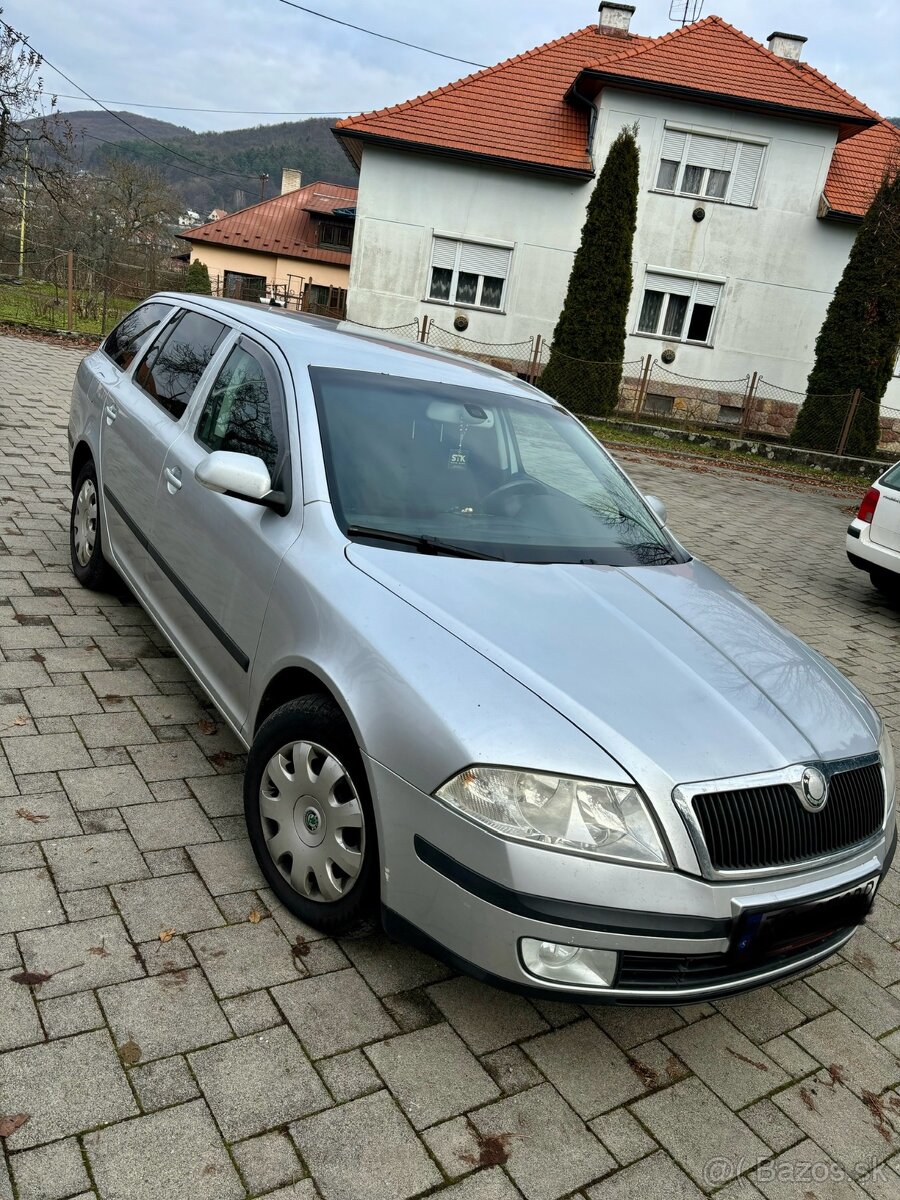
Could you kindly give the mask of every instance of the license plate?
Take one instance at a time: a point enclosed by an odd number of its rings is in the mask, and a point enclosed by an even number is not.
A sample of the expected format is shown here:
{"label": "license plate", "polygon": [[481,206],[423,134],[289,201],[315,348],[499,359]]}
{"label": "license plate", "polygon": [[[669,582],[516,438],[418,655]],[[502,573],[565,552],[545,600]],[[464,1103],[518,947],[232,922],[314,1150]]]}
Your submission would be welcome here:
{"label": "license plate", "polygon": [[806,947],[823,941],[842,930],[862,923],[872,906],[880,876],[876,875],[840,893],[797,904],[777,908],[745,911],[739,921],[732,948],[734,955],[742,961],[763,961],[800,952]]}

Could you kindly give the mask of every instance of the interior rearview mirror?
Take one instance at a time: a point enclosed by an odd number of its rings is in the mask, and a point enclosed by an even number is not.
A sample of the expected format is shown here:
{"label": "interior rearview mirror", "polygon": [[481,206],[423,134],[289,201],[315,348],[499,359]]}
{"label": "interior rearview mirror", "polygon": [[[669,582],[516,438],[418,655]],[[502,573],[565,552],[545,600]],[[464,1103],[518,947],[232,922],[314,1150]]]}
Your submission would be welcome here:
{"label": "interior rearview mirror", "polygon": [[667,508],[664,502],[656,496],[647,494],[643,498],[662,526],[665,527],[667,523]]}
{"label": "interior rearview mirror", "polygon": [[209,490],[252,502],[278,507],[284,503],[283,494],[273,492],[272,483],[268,468],[260,457],[228,451],[213,451],[198,464],[194,473],[196,481]]}

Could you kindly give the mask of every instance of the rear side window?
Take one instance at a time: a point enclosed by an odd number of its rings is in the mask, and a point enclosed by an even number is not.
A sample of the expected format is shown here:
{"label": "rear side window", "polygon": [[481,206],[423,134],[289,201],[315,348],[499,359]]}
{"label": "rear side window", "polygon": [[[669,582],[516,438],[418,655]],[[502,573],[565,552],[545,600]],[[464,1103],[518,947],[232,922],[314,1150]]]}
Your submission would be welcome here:
{"label": "rear side window", "polygon": [[195,438],[210,451],[224,450],[257,456],[265,462],[273,480],[283,446],[277,432],[281,427],[281,389],[276,369],[266,353],[242,341],[231,352],[211,388],[198,422]]}
{"label": "rear side window", "polygon": [[113,329],[103,344],[102,349],[115,364],[123,370],[127,369],[140,350],[171,311],[171,306],[158,303],[150,303],[141,306],[130,313]]}
{"label": "rear side window", "polygon": [[900,491],[900,462],[885,473],[885,474],[879,481],[879,486],[885,486],[893,490]]}
{"label": "rear side window", "polygon": [[181,418],[201,377],[212,358],[218,344],[226,331],[226,326],[201,314],[187,311],[171,327],[162,331],[136,370],[134,379],[156,402],[176,420]]}

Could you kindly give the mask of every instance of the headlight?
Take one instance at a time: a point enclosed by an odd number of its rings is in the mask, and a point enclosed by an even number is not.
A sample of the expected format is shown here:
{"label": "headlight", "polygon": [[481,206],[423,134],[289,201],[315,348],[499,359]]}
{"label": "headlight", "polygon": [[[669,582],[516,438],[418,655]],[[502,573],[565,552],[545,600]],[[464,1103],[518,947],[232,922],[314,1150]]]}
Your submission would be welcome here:
{"label": "headlight", "polygon": [[879,751],[885,774],[886,805],[889,810],[894,802],[895,786],[895,765],[894,754],[890,732],[883,723],[881,736],[879,742]]}
{"label": "headlight", "polygon": [[669,858],[644,800],[636,787],[490,767],[471,767],[454,777],[435,792],[436,797],[461,813],[503,837],[539,844],[552,849],[659,866],[669,866]]}

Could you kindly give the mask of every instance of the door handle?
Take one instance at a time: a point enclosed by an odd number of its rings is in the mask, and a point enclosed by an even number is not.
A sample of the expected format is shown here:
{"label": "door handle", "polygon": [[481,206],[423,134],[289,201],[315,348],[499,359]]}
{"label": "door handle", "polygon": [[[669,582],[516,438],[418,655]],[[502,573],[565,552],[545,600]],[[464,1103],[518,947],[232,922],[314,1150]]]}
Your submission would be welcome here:
{"label": "door handle", "polygon": [[164,472],[168,491],[173,494],[179,490],[182,486],[181,472],[179,468],[169,468],[167,467]]}
{"label": "door handle", "polygon": [[118,408],[114,403],[110,402],[106,404],[105,416],[107,425],[112,425],[118,415]]}

